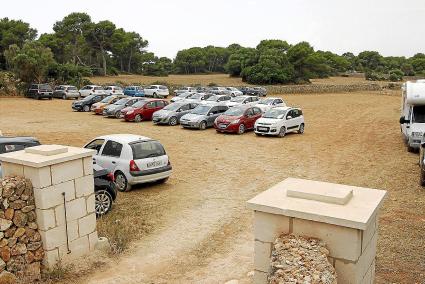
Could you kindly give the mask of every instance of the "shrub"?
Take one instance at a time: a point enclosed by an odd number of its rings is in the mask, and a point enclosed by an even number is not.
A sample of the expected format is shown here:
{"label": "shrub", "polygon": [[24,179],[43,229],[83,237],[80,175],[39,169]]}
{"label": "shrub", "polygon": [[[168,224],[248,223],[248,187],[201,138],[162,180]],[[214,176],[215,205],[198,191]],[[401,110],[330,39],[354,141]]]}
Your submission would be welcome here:
{"label": "shrub", "polygon": [[398,69],[394,69],[389,72],[389,80],[392,81],[402,81],[403,79],[404,72]]}

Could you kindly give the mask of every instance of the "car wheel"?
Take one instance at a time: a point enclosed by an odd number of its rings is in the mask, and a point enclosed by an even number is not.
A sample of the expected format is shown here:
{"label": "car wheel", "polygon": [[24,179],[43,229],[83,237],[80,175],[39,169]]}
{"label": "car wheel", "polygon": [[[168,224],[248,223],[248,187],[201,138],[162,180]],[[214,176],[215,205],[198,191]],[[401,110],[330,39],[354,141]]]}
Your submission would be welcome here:
{"label": "car wheel", "polygon": [[50,100],[52,100],[52,97],[47,98]]}
{"label": "car wheel", "polygon": [[83,108],[84,113],[85,112],[89,112],[90,111],[90,107],[87,105],[86,104]]}
{"label": "car wheel", "polygon": [[298,133],[301,134],[305,133],[304,132],[304,123],[302,123],[299,127]]}
{"label": "car wheel", "polygon": [[113,201],[112,197],[108,191],[104,190],[97,190],[99,191],[95,191],[95,212],[97,217],[104,215],[110,211],[112,207],[112,201]]}
{"label": "car wheel", "polygon": [[204,121],[203,120],[200,124],[199,129],[201,130],[205,130],[207,126],[207,123]]}
{"label": "car wheel", "polygon": [[120,118],[120,111],[117,111],[115,114],[116,119],[117,118]]}
{"label": "car wheel", "polygon": [[174,116],[169,119],[169,124],[170,126],[174,126],[178,124],[178,120],[176,116],[175,118]]}
{"label": "car wheel", "polygon": [[122,172],[117,172],[115,175],[115,182],[117,190],[121,192],[125,192],[130,190],[131,188],[128,183],[127,179],[125,176]]}
{"label": "car wheel", "polygon": [[286,127],[282,126],[280,129],[278,136],[280,137],[284,137],[286,134]]}
{"label": "car wheel", "polygon": [[36,100],[40,100],[40,98],[38,94],[34,96],[36,97],[35,98]]}
{"label": "car wheel", "polygon": [[137,122],[138,123],[142,121],[142,118],[140,114],[137,114],[135,117],[135,122]]}
{"label": "car wheel", "polygon": [[421,168],[420,180],[419,184],[422,186],[425,186],[425,171]]}
{"label": "car wheel", "polygon": [[63,94],[62,99],[65,100],[67,99],[65,94],[64,96]]}
{"label": "car wheel", "polygon": [[238,134],[240,135],[244,133],[245,132],[245,128],[244,124],[240,124],[238,130]]}

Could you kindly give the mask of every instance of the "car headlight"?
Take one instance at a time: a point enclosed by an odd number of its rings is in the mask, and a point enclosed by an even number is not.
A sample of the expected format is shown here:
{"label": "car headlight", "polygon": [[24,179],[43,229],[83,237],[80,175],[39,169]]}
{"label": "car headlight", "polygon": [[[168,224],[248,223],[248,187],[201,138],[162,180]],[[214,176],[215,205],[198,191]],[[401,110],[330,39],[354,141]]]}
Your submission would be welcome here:
{"label": "car headlight", "polygon": [[233,121],[229,124],[238,124],[240,121],[240,119],[237,119]]}
{"label": "car headlight", "polygon": [[126,112],[126,114],[130,114],[134,113],[134,110],[130,110]]}
{"label": "car headlight", "polygon": [[423,135],[423,133],[421,132],[412,132],[412,137],[419,138],[421,138]]}

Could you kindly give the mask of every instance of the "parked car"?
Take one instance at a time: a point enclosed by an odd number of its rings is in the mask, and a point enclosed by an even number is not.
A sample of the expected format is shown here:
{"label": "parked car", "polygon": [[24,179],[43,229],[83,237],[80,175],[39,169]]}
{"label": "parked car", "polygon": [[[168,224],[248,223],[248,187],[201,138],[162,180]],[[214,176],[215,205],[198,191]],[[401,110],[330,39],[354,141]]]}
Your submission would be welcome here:
{"label": "parked car", "polygon": [[121,87],[112,85],[113,86],[108,86],[104,87],[105,93],[105,94],[110,95],[116,94],[121,95],[125,94],[124,93],[122,88]]}
{"label": "parked car", "polygon": [[242,134],[246,132],[245,131],[254,129],[255,122],[261,117],[262,113],[261,109],[257,107],[253,106],[241,105],[243,106],[236,106],[227,110],[226,112],[219,116],[217,118],[214,123],[214,127],[217,132],[222,132]]}
{"label": "parked car", "polygon": [[180,123],[183,128],[197,128],[203,130],[214,125],[214,122],[217,117],[227,111],[228,107],[223,105],[217,104],[201,104],[188,113],[181,117]]}
{"label": "parked car", "polygon": [[93,149],[98,152],[93,157],[94,163],[114,174],[116,189],[119,191],[129,191],[132,185],[156,181],[164,182],[168,179],[172,172],[172,167],[168,157],[164,148],[160,142],[147,137],[130,134],[112,134],[98,137],[86,144],[83,148]]}
{"label": "parked car", "polygon": [[205,100],[200,103],[205,104],[213,104],[218,103],[223,105],[227,105],[225,104],[230,101],[232,97],[229,95],[213,95],[211,96]]}
{"label": "parked car", "polygon": [[193,109],[198,106],[198,103],[181,101],[179,102],[173,103],[166,106],[162,109],[157,111],[153,113],[152,119],[154,124],[168,124],[172,126],[176,125],[180,123],[180,118],[184,115],[188,113]]}
{"label": "parked car", "polygon": [[102,86],[94,85],[87,85],[83,87],[79,90],[80,97],[86,97],[93,94],[105,94],[105,91]]}
{"label": "parked car", "polygon": [[140,100],[144,99],[143,98],[135,97],[127,97],[119,100],[113,104],[106,106],[103,110],[103,116],[110,117],[121,118],[121,110],[132,105]]}
{"label": "parked car", "polygon": [[[26,148],[40,145],[40,143],[37,138],[31,137],[18,137],[2,136],[0,133],[0,154],[2,154],[22,150]],[[1,162],[0,163],[0,178],[2,177]]]}
{"label": "parked car", "polygon": [[159,110],[160,110],[169,104],[168,101],[161,99],[151,99],[149,100],[143,100],[138,102],[133,105],[131,109],[127,111],[124,115],[124,119],[127,121],[131,121],[140,122],[144,120],[152,120],[153,113]]}
{"label": "parked car", "polygon": [[249,95],[252,90],[252,89],[251,87],[243,86],[244,87],[240,87],[239,89],[243,94],[244,95]]}
{"label": "parked car", "polygon": [[105,107],[109,105],[113,104],[122,98],[124,98],[127,96],[123,95],[111,95],[106,97],[102,100],[92,105],[91,109],[95,114],[100,115],[102,114]]}
{"label": "parked car", "polygon": [[263,99],[258,102],[255,106],[259,107],[263,112],[265,112],[274,107],[281,106],[286,106],[286,103],[280,98],[276,98],[268,97],[270,98]]}
{"label": "parked car", "polygon": [[114,181],[114,175],[107,170],[99,166],[100,165],[93,164],[94,189],[95,193],[95,211],[97,218],[106,214],[112,209],[112,205],[115,200],[117,196],[117,192]]}
{"label": "parked car", "polygon": [[170,100],[172,103],[177,102],[181,100],[187,99],[191,97],[190,96],[194,95],[196,93],[185,92],[187,93],[182,93],[174,97]]}
{"label": "parked car", "polygon": [[302,110],[298,108],[286,107],[276,107],[269,110],[263,114],[261,118],[256,121],[254,130],[257,135],[275,135],[280,137],[284,137],[287,133],[292,132],[304,133],[304,129],[305,125]]}
{"label": "parked car", "polygon": [[38,100],[43,98],[47,98],[50,100],[51,100],[53,95],[53,91],[50,85],[46,84],[31,84],[27,92],[27,96]]}
{"label": "parked car", "polygon": [[244,95],[242,96],[234,97],[229,101],[225,104],[229,107],[233,107],[235,106],[247,104],[248,105],[254,105],[258,103],[259,99],[258,97],[254,96],[248,96]]}
{"label": "parked car", "polygon": [[143,87],[139,86],[129,86],[124,89],[124,95],[135,97],[144,97],[145,95]]}
{"label": "parked car", "polygon": [[184,101],[191,102],[198,102],[198,103],[206,100],[210,97],[214,95],[215,94],[209,93],[196,93],[190,96],[185,98]]}
{"label": "parked car", "polygon": [[76,99],[79,97],[79,93],[77,88],[75,86],[69,85],[58,85],[60,86],[56,86],[53,92],[52,96],[55,98],[61,98],[65,100],[71,98]]}
{"label": "parked car", "polygon": [[243,92],[238,89],[234,87],[226,87],[226,88],[229,92],[229,93],[232,97],[239,96],[243,95]]}
{"label": "parked car", "polygon": [[181,88],[174,90],[174,95],[177,96],[183,93],[193,93],[197,92],[196,88],[194,87],[181,87]]}
{"label": "parked car", "polygon": [[247,93],[250,95],[261,97],[265,97],[267,94],[267,89],[263,87],[255,87],[249,92]]}
{"label": "parked car", "polygon": [[147,97],[160,98],[164,98],[168,97],[169,93],[169,91],[167,87],[162,85],[150,85],[144,89],[145,96]]}
{"label": "parked car", "polygon": [[103,100],[107,95],[103,94],[92,94],[80,100],[72,102],[72,109],[76,111],[80,111],[89,112],[91,109],[92,105]]}
{"label": "parked car", "polygon": [[221,95],[229,95],[230,93],[231,92],[224,87],[211,87],[209,90],[209,92],[214,94]]}

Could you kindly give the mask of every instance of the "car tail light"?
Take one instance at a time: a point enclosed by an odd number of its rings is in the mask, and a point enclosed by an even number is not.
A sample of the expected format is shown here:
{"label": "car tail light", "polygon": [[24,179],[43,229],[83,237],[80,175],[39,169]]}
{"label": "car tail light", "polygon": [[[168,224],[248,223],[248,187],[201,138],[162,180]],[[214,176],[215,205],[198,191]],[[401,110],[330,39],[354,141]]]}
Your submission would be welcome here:
{"label": "car tail light", "polygon": [[108,179],[113,182],[115,181],[115,178],[113,173],[108,173],[107,176]]}
{"label": "car tail light", "polygon": [[131,160],[130,163],[130,172],[135,172],[140,171],[140,170],[134,160]]}

